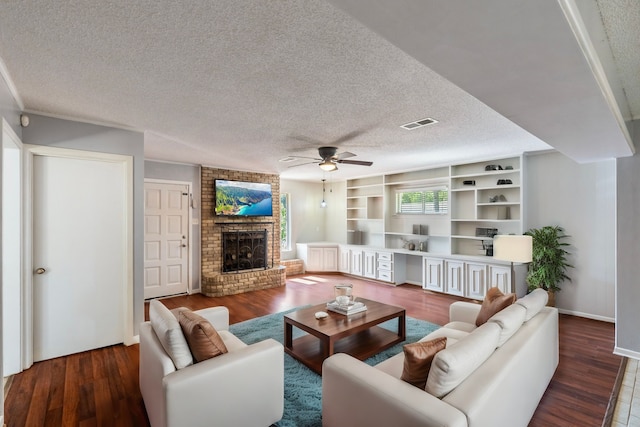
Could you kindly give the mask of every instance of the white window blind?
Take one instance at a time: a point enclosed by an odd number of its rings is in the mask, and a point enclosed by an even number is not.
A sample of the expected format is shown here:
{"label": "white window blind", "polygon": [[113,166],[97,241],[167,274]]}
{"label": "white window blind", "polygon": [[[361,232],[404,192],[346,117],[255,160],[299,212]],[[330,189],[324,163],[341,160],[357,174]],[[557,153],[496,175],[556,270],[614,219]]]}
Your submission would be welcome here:
{"label": "white window blind", "polygon": [[438,188],[416,189],[397,190],[396,194],[396,214],[444,214],[448,213],[448,188],[439,187]]}

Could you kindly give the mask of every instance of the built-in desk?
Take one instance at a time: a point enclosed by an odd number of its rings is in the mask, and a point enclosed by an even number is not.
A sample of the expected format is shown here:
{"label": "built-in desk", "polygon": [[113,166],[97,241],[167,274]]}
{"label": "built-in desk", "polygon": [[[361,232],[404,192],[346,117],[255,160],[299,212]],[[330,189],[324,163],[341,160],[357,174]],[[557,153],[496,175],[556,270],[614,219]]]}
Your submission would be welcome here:
{"label": "built-in desk", "polygon": [[[503,293],[511,292],[511,281],[512,271],[510,262],[496,260],[491,257],[479,256],[443,254],[403,249],[383,248],[372,246],[339,244],[330,242],[297,243],[297,257],[303,260],[306,272],[339,272],[350,275],[372,279],[394,285],[409,284],[420,286],[428,290],[480,300],[484,298],[487,290],[492,287],[499,287]],[[516,287],[515,292],[520,297],[526,294],[525,274],[527,265],[515,264],[514,269]]]}

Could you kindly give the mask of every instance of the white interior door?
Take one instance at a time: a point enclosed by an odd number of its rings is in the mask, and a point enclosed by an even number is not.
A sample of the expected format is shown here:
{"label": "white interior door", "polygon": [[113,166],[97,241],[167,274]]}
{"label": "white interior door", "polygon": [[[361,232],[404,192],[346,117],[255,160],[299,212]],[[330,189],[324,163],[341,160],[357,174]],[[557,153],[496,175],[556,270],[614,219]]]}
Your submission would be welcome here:
{"label": "white interior door", "polygon": [[129,264],[127,256],[130,241],[128,235],[128,166],[123,162],[40,155],[34,155],[32,168],[33,200],[33,357],[37,361],[124,342],[124,316]]}
{"label": "white interior door", "polygon": [[152,182],[145,182],[145,233],[144,295],[146,299],[178,294],[188,292],[188,273],[189,235],[188,231],[189,199],[189,185]]}

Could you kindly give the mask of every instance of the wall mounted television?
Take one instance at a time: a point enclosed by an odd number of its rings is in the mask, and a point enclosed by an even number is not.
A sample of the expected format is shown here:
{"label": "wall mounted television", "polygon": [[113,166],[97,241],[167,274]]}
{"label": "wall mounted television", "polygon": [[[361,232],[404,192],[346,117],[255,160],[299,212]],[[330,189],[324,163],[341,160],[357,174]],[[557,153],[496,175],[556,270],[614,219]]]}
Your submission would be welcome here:
{"label": "wall mounted television", "polygon": [[217,179],[214,181],[215,199],[215,214],[223,216],[272,216],[272,193],[271,184],[265,183],[257,183]]}

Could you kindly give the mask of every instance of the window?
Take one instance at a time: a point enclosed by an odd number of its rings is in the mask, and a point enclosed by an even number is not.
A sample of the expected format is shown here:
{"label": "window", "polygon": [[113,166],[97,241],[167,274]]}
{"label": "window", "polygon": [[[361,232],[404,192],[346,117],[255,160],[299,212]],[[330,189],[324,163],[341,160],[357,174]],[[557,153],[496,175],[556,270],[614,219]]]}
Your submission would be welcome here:
{"label": "window", "polygon": [[291,243],[290,239],[291,234],[290,213],[290,197],[289,193],[282,193],[280,197],[280,241],[281,249],[287,251],[291,250]]}
{"label": "window", "polygon": [[448,189],[445,187],[439,187],[439,188],[408,190],[400,190],[396,192],[396,214],[444,214],[448,213]]}

